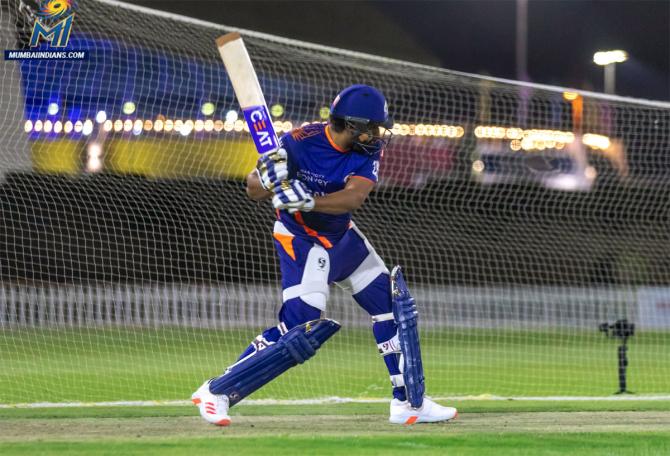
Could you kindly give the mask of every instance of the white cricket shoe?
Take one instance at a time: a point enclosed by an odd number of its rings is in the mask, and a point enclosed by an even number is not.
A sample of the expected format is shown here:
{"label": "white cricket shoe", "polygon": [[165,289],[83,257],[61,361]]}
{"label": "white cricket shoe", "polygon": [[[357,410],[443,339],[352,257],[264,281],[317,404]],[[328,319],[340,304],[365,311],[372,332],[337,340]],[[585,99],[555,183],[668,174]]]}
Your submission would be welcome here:
{"label": "white cricket shoe", "polygon": [[199,408],[200,414],[207,422],[220,426],[228,426],[231,422],[228,412],[229,406],[229,398],[225,395],[217,395],[210,393],[209,386],[211,380],[207,380],[197,391],[192,394],[192,402]]}
{"label": "white cricket shoe", "polygon": [[444,407],[427,398],[424,398],[422,406],[417,409],[412,408],[408,401],[401,401],[397,399],[392,400],[390,406],[390,415],[389,422],[395,424],[405,424],[410,425],[416,423],[421,423],[447,421],[456,418],[458,414],[457,410],[452,407]]}

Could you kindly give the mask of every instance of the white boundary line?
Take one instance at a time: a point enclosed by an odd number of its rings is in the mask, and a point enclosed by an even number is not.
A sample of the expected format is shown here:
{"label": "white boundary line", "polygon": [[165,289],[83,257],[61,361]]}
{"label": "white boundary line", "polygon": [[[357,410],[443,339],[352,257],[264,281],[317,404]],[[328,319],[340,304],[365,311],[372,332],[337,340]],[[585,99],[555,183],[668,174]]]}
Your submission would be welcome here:
{"label": "white boundary line", "polygon": [[[670,401],[670,395],[632,395],[610,396],[551,396],[507,397],[491,395],[481,395],[477,396],[450,396],[433,398],[437,400],[450,401],[553,401],[559,402],[574,401],[595,401],[599,402],[610,401]],[[157,400],[153,401],[121,401],[99,402],[65,402],[59,403],[47,402],[0,404],[0,409],[64,408],[89,407],[133,407],[156,406],[182,406],[191,405],[191,401],[183,400]],[[361,399],[334,397],[314,399],[281,400],[269,399],[245,400],[242,404],[251,405],[311,405],[357,403],[387,403],[389,399],[370,398],[366,399]]]}
{"label": "white boundary line", "polygon": [[200,26],[214,28],[229,32],[235,31],[250,36],[289,45],[298,45],[305,48],[372,60],[385,63],[398,64],[437,72],[449,75],[466,77],[513,85],[562,93],[566,91],[577,92],[583,95],[602,100],[631,103],[657,108],[670,109],[670,102],[625,97],[550,85],[526,82],[494,77],[490,77],[462,72],[406,61],[353,51],[281,37],[260,32],[224,25],[136,5],[130,4],[116,0],[96,0],[101,3],[143,13]]}

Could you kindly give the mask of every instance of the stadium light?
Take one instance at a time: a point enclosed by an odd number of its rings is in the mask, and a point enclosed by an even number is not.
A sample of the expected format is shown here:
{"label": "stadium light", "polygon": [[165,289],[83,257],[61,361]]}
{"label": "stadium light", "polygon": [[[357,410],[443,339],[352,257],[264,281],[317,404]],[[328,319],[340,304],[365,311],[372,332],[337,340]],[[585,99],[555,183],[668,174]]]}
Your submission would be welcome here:
{"label": "stadium light", "polygon": [[233,110],[229,110],[226,114],[225,117],[225,121],[228,122],[233,123],[238,120],[238,115],[237,111]]}
{"label": "stadium light", "polygon": [[53,132],[58,134],[62,132],[63,128],[63,125],[61,121],[56,121],[53,126]]}
{"label": "stadium light", "polygon": [[214,103],[210,102],[205,102],[201,107],[201,111],[203,115],[209,116],[213,114],[215,110],[215,107]]}
{"label": "stadium light", "polygon": [[281,117],[284,113],[284,107],[280,104],[275,104],[270,108],[270,112],[273,117],[278,118],[276,117]]}
{"label": "stadium light", "polygon": [[628,59],[628,55],[625,51],[621,50],[614,50],[610,51],[599,51],[594,54],[593,59],[594,63],[603,66],[608,65],[614,63],[620,63],[624,62]]}
{"label": "stadium light", "polygon": [[47,111],[49,115],[56,115],[59,111],[59,107],[57,103],[53,102],[51,103],[49,103],[47,110]]}
{"label": "stadium light", "polygon": [[133,114],[135,112],[136,108],[136,107],[135,103],[131,101],[128,101],[123,104],[123,113],[127,115]]}
{"label": "stadium light", "polygon": [[24,126],[24,130],[26,133],[30,133],[32,131],[33,127],[33,122],[30,120],[26,120]]}
{"label": "stadium light", "polygon": [[105,111],[103,110],[99,111],[98,112],[95,118],[97,123],[103,124],[107,119],[107,115]]}
{"label": "stadium light", "polygon": [[628,58],[628,53],[622,50],[612,50],[610,51],[599,51],[594,54],[593,59],[594,63],[604,67],[604,92],[608,94],[614,94],[615,90],[615,64],[625,62]]}

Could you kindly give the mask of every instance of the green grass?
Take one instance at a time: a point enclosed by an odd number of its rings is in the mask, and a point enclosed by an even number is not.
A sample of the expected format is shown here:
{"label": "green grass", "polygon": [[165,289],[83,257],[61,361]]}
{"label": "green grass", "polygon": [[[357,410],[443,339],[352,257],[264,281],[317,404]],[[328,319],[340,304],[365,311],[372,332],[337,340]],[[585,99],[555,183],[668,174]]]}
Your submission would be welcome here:
{"label": "green grass", "polygon": [[[239,405],[230,410],[234,425],[223,429],[205,424],[192,406],[128,407],[0,408],[0,454],[105,454],[144,455],[211,454],[252,455],[264,454],[375,455],[437,454],[462,455],[670,455],[670,401],[619,400],[601,401],[476,400],[452,401],[460,411],[459,419],[451,423],[406,427],[387,424],[388,403],[357,403],[309,405]],[[250,329],[215,330],[163,328],[99,328],[0,330],[0,403],[187,399],[203,379],[215,375],[231,362],[258,331]],[[499,330],[446,330],[421,332],[428,390],[432,396],[543,396],[548,395],[607,396],[617,388],[616,343],[595,332],[555,332]],[[316,358],[282,376],[252,397],[287,399],[336,396],[360,398],[388,398],[388,378],[369,331],[344,329],[324,346]],[[638,333],[630,343],[629,385],[636,393],[670,393],[670,333]]]}
{"label": "green grass", "polygon": [[[251,329],[214,330],[165,328],[146,329],[100,327],[95,328],[0,330],[0,403],[187,399],[192,391],[206,378],[219,374],[259,331]],[[506,396],[545,396],[549,395],[590,396],[607,396],[617,389],[616,343],[596,331],[542,332],[474,329],[463,330],[423,331],[422,337],[428,392],[434,396],[453,396],[491,394]],[[323,347],[317,357],[289,372],[255,394],[254,398],[292,399],[335,396],[361,398],[385,398],[389,392],[388,377],[369,331],[345,328]],[[640,332],[630,342],[629,388],[638,394],[670,393],[670,332]]]}
{"label": "green grass", "polygon": [[216,428],[201,421],[194,407],[102,407],[23,409],[0,409],[0,454],[125,454],[220,454],[250,455],[267,454],[370,455],[440,454],[459,455],[629,455],[670,455],[670,401],[567,401],[559,403],[548,401],[460,401],[453,404],[461,410],[460,418],[453,422],[430,425],[396,426],[386,423],[387,404],[350,404],[303,406],[290,405],[280,406],[240,405],[232,409],[233,425],[227,428]]}
{"label": "green grass", "polygon": [[622,456],[662,456],[670,453],[670,433],[644,433],[633,435],[614,433],[602,433],[559,435],[539,433],[534,435],[522,434],[501,435],[487,432],[474,438],[470,436],[424,436],[418,437],[390,436],[380,439],[373,436],[359,436],[354,439],[347,437],[270,437],[242,439],[226,439],[223,435],[216,438],[127,440],[91,442],[52,442],[0,444],[0,451],[6,455],[65,455],[181,455],[185,454],[276,455],[297,455],[302,454],[327,455],[404,455],[408,454],[433,455],[547,455]]}
{"label": "green grass", "polygon": [[[596,400],[592,401],[512,400],[452,400],[447,403],[466,413],[517,413],[582,412],[670,412],[670,400]],[[56,419],[177,417],[197,416],[197,408],[191,405],[185,406],[163,405],[159,406],[116,406],[70,407],[16,408],[0,408],[0,419]],[[372,415],[379,416],[383,422],[388,407],[388,403],[355,403],[296,405],[268,405],[248,404],[242,402],[229,410],[232,417],[277,416],[310,416],[314,415],[343,416]]]}

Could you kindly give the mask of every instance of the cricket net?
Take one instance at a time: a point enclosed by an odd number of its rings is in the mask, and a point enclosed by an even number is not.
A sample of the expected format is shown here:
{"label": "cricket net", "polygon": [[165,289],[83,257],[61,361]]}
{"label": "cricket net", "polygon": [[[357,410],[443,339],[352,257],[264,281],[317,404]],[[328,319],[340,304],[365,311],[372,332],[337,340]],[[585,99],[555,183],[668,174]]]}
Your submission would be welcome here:
{"label": "cricket net", "polygon": [[[28,60],[3,62],[0,103],[0,403],[184,399],[206,378],[219,374],[261,329],[274,324],[282,295],[271,235],[273,214],[269,203],[253,203],[244,196],[243,177],[253,166],[257,157],[213,40],[233,29],[108,0],[79,1],[67,49],[88,51],[87,60]],[[599,328],[625,319],[636,327],[629,339],[629,389],[646,394],[670,394],[670,209],[670,105],[488,78],[242,31],[279,133],[326,118],[328,105],[340,89],[354,83],[372,84],[385,94],[395,121],[394,138],[383,159],[379,186],[354,219],[388,265],[402,264],[419,307],[428,392],[433,396],[494,394],[508,396],[606,396],[617,390],[617,337],[621,324],[604,333]],[[372,337],[369,317],[345,294],[334,288],[326,315],[344,323],[344,329],[306,366],[300,366],[253,396],[257,398],[295,399],[327,397],[382,398],[390,394],[388,378]],[[0,8],[0,41],[4,49],[25,49],[36,21],[35,4],[11,0]]]}

